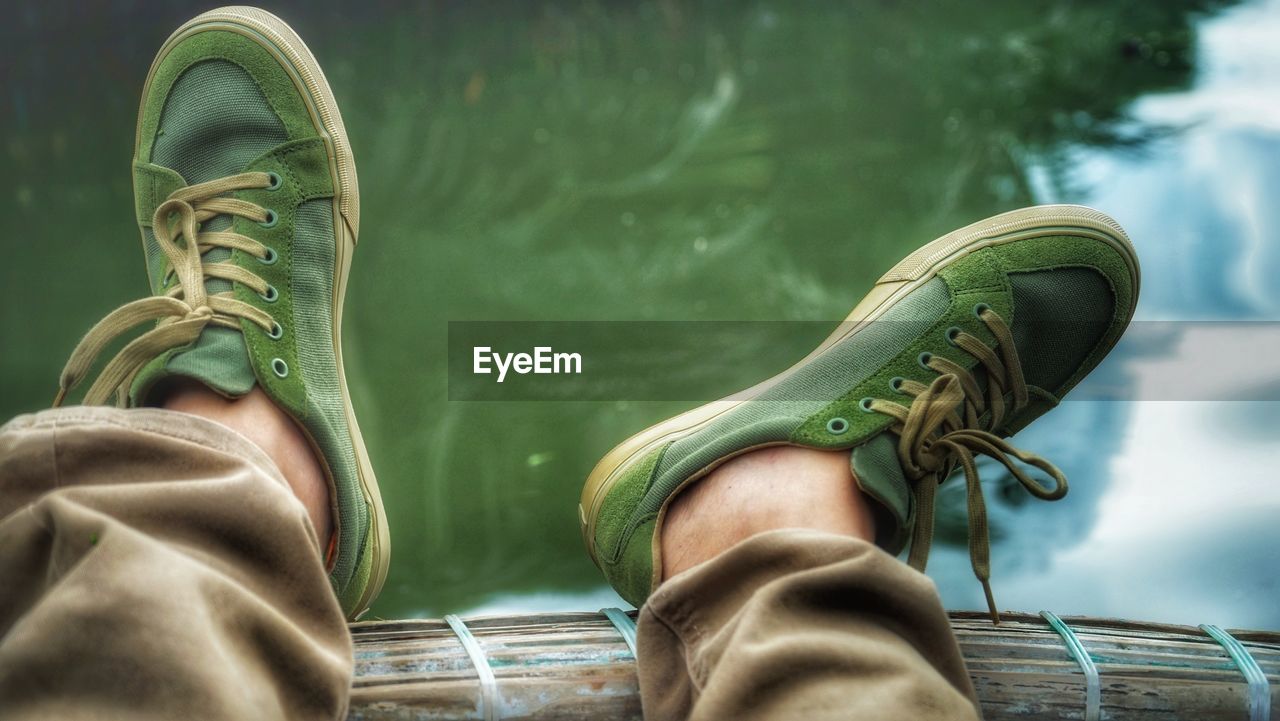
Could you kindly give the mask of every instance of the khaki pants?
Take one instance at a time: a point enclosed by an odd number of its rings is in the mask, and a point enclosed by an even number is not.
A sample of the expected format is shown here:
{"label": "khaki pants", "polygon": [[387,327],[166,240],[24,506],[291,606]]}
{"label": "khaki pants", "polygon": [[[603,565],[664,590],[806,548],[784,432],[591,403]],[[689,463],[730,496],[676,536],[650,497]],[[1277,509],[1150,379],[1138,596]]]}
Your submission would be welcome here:
{"label": "khaki pants", "polygon": [[[270,459],[250,441],[223,426],[194,416],[154,409],[68,408],[17,418],[0,430],[0,706],[2,719],[331,719],[343,717],[349,692],[353,652],[340,609],[329,587],[313,528]],[[975,719],[974,694],[932,583],[867,543],[813,532],[780,531],[751,538],[720,557],[666,583],[643,609],[639,623],[640,677],[647,719]]]}

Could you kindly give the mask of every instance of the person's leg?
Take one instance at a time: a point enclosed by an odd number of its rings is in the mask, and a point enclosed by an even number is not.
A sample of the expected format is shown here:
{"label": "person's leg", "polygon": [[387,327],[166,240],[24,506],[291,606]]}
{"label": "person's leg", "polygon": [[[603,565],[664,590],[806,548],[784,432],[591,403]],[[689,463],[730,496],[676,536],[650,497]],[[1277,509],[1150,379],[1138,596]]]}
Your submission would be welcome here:
{"label": "person's leg", "polygon": [[[586,477],[577,512],[588,553],[621,597],[641,608],[639,665],[645,711],[655,718],[972,718],[977,711],[957,646],[931,582],[893,557],[910,546],[908,565],[923,572],[932,546],[937,488],[961,469],[967,495],[970,561],[996,623],[998,614],[990,582],[990,541],[976,455],[997,460],[1035,498],[1052,502],[1067,494],[1066,476],[1048,460],[1013,447],[1005,439],[1048,411],[1114,347],[1136,308],[1139,269],[1132,246],[1118,224],[1095,210],[1075,206],[1043,206],[1004,213],[953,231],[915,250],[890,269],[820,346],[789,369],[728,398],[695,408],[634,434],[607,453]],[[1031,477],[1019,463],[1040,469],[1052,483]]]}
{"label": "person's leg", "polygon": [[[663,574],[665,580],[715,557],[753,535],[781,528],[803,528],[873,540],[875,531],[872,507],[853,481],[847,458],[840,454],[792,447],[777,446],[748,453],[730,460],[672,501],[661,533]],[[801,485],[795,479],[805,479]]]}
{"label": "person's leg", "polygon": [[[6,719],[334,719],[343,715],[349,692],[352,655],[343,615],[321,560],[320,545],[306,510],[277,466],[292,456],[305,468],[293,427],[274,421],[275,408],[256,404],[252,395],[211,413],[223,421],[257,419],[241,428],[253,441],[222,424],[192,415],[157,409],[68,408],[20,417],[0,430],[0,570],[6,590],[0,594],[0,704]],[[294,473],[293,484],[304,487],[307,474]]]}
{"label": "person's leg", "polygon": [[[6,718],[216,719],[335,718],[344,712],[350,688],[351,643],[344,621],[367,611],[386,579],[390,541],[381,499],[347,389],[340,345],[342,304],[360,222],[356,172],[339,110],[315,58],[287,24],[255,8],[232,7],[205,12],[181,26],[159,50],[143,88],[133,168],[136,216],[142,236],[151,295],[113,310],[83,336],[60,375],[54,405],[71,401],[87,383],[81,402],[91,406],[113,400],[134,410],[71,408],[17,419],[0,430],[0,577],[0,708]],[[113,345],[121,348],[108,362],[96,360]],[[137,326],[148,327],[124,343]]]}
{"label": "person's leg", "polygon": [[646,720],[683,719],[874,719],[923,721],[978,718],[976,699],[947,618],[931,581],[874,546],[873,508],[854,483],[846,455],[791,447],[757,450],[729,461],[672,501],[661,535],[664,580],[642,609],[638,629],[640,681]]}
{"label": "person's leg", "polygon": [[[205,12],[180,26],[158,52],[143,87],[133,166],[136,216],[141,231],[151,295],[116,308],[84,335],[60,374],[55,405],[80,399],[86,406],[114,401],[132,407],[173,406],[206,414],[237,429],[273,423],[292,432],[280,436],[295,441],[269,450],[306,505],[325,544],[328,572],[345,614],[353,621],[368,609],[384,583],[389,565],[390,535],[372,464],[362,439],[344,373],[340,336],[343,303],[359,225],[359,198],[356,171],[338,107],[314,57],[294,31],[278,18],[254,8],[228,7]],[[97,360],[114,346],[123,346],[108,362]],[[309,482],[323,476],[325,489]]]}

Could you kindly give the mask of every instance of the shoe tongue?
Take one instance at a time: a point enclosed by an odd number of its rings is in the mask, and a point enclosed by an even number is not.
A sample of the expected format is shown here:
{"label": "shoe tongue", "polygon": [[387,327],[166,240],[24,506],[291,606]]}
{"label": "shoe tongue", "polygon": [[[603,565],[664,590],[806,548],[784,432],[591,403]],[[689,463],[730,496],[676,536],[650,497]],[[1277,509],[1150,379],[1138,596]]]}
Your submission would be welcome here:
{"label": "shoe tongue", "polygon": [[151,406],[151,395],[166,379],[179,378],[194,380],[229,398],[236,398],[247,394],[256,383],[244,338],[239,330],[209,325],[190,348],[161,356],[143,368],[136,377],[131,390],[131,406]]}
{"label": "shoe tongue", "polygon": [[902,470],[897,453],[897,437],[889,432],[882,432],[867,442],[851,450],[851,469],[861,490],[880,504],[884,512],[877,515],[877,544],[892,553],[898,553],[906,544],[908,526],[912,515],[911,487]]}
{"label": "shoe tongue", "polygon": [[[166,379],[178,377],[194,380],[225,396],[233,398],[247,394],[256,383],[244,337],[238,329],[209,325],[189,348],[166,354],[140,371],[131,389],[132,405],[149,405],[153,389],[159,388]],[[216,232],[230,229],[233,220],[228,216],[220,215],[202,222],[200,232]],[[210,278],[205,281],[206,290],[209,295],[233,291],[232,282],[218,278]],[[215,248],[204,254],[204,263],[224,262],[231,258],[232,251],[225,248]]]}

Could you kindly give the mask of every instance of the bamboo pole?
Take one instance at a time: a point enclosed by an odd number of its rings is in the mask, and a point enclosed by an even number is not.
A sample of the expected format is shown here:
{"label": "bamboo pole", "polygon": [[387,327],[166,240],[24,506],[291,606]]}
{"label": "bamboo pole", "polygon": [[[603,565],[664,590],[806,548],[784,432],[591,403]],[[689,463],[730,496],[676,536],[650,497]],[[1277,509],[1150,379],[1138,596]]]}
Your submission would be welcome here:
{"label": "bamboo pole", "polygon": [[[639,721],[641,716],[633,654],[615,626],[600,613],[559,613],[467,619],[465,624],[492,672],[494,683],[487,698],[474,662],[453,628],[439,620],[376,621],[352,624],[357,669],[349,718],[371,721],[494,719],[542,719],[560,721]],[[1220,644],[1198,628],[1091,618],[1066,618],[1098,670],[1101,717],[1109,721],[1245,721],[1250,718],[1247,679]],[[1085,719],[1086,677],[1059,635],[1039,615],[1009,614],[995,627],[984,614],[955,612],[950,616],[987,720]],[[1280,632],[1234,631],[1271,684],[1270,718],[1280,721]]]}

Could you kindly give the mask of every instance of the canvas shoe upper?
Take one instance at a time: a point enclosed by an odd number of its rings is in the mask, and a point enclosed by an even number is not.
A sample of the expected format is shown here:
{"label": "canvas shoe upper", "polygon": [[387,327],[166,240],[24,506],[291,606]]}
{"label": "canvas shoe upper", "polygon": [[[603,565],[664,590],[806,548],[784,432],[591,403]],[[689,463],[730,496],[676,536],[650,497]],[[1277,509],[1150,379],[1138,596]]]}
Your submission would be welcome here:
{"label": "canvas shoe upper", "polygon": [[157,53],[143,90],[133,166],[136,212],[142,236],[151,296],[116,309],[85,336],[62,373],[58,402],[87,376],[95,358],[113,338],[142,323],[155,323],[109,361],[83,398],[89,405],[115,399],[120,405],[146,405],[169,378],[191,378],[231,399],[258,387],[298,422],[312,443],[331,483],[336,531],[326,558],[334,589],[351,618],[368,608],[386,578],[389,538],[382,503],[350,401],[343,370],[340,330],[345,285],[359,224],[358,188],[351,151],[336,103],[315,58],[285,22],[256,8],[228,7],[207,12],[182,25]]}

